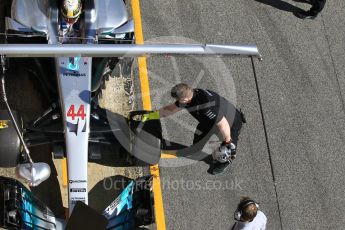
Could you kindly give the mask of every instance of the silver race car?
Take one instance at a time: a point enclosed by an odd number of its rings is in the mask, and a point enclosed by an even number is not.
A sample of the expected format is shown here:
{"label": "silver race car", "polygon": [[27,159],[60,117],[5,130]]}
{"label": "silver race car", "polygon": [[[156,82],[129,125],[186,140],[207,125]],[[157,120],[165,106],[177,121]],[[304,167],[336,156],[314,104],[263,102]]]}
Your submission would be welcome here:
{"label": "silver race car", "polygon": [[[69,196],[71,211],[78,200],[87,203],[87,169],[88,151],[91,157],[97,155],[96,146],[100,144],[115,144],[112,128],[108,124],[104,111],[99,108],[97,102],[97,97],[105,78],[114,68],[119,61],[117,57],[101,57],[93,58],[87,57],[73,56],[71,57],[47,58],[28,58],[25,62],[25,67],[35,74],[43,85],[44,95],[51,100],[51,105],[43,114],[27,125],[24,134],[26,145],[31,146],[51,143],[56,157],[66,155],[68,159],[69,191],[80,188],[85,192],[70,192]],[[134,37],[134,28],[133,21],[129,19],[125,3],[121,0],[82,1],[78,0],[52,1],[29,0],[13,0],[9,17],[5,18],[6,43],[11,44],[54,44],[58,45],[73,44],[87,44],[91,45],[98,44],[132,44]],[[129,75],[133,58],[127,58],[126,68],[120,68]],[[28,173],[31,169],[19,168],[18,172],[22,174]],[[31,185],[37,185],[43,180],[33,180]],[[47,79],[47,76],[57,76],[57,81],[53,78]],[[14,163],[18,154],[12,153]]]}

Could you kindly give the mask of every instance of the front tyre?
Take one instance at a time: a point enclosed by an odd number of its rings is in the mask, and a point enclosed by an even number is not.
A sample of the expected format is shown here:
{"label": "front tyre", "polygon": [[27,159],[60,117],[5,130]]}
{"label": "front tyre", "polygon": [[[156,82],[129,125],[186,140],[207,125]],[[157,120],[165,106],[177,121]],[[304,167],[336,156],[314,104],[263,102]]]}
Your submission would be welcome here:
{"label": "front tyre", "polygon": [[[10,167],[15,167],[19,163],[21,152],[21,145],[20,140],[16,132],[14,125],[9,116],[8,111],[4,110],[0,110],[0,166],[5,168]],[[12,112],[20,130],[22,133],[22,120],[16,111],[12,111]]]}

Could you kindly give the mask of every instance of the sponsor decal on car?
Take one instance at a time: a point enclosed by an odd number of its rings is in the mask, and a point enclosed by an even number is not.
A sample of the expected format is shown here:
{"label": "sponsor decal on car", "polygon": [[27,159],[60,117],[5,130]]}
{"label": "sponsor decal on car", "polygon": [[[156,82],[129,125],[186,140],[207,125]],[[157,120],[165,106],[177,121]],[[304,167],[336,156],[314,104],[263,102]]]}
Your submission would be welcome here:
{"label": "sponsor decal on car", "polygon": [[87,181],[85,180],[69,180],[70,185],[71,184],[76,183],[87,183]]}
{"label": "sponsor decal on car", "polygon": [[79,70],[79,63],[80,57],[73,57],[69,58],[69,63],[68,61],[67,69],[70,70],[74,71]]}
{"label": "sponsor decal on car", "polygon": [[82,192],[86,192],[86,188],[70,188],[70,192],[76,192],[77,193]]}
{"label": "sponsor decal on car", "polygon": [[86,74],[85,73],[73,72],[64,72],[63,75],[65,77],[86,77]]}
{"label": "sponsor decal on car", "polygon": [[132,181],[112,203],[106,208],[104,212],[108,215],[110,216],[114,214],[117,215],[124,209],[131,209],[132,207],[133,192],[134,186],[134,182]]}
{"label": "sponsor decal on car", "polygon": [[85,203],[85,198],[83,197],[71,197],[71,202],[74,206],[78,201],[80,201],[84,203]]}

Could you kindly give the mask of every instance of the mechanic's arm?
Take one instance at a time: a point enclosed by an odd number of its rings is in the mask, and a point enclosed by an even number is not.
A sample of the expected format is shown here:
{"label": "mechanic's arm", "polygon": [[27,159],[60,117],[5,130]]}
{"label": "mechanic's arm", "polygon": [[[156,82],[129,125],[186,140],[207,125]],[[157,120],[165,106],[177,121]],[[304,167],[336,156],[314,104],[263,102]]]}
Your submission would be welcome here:
{"label": "mechanic's arm", "polygon": [[161,118],[164,117],[170,116],[171,115],[181,110],[182,109],[178,107],[173,103],[171,104],[170,104],[161,108],[158,110]]}
{"label": "mechanic's arm", "polygon": [[231,141],[231,129],[229,124],[225,117],[223,117],[217,124],[217,126],[219,129],[224,139],[222,140],[225,141],[226,143],[230,143]]}

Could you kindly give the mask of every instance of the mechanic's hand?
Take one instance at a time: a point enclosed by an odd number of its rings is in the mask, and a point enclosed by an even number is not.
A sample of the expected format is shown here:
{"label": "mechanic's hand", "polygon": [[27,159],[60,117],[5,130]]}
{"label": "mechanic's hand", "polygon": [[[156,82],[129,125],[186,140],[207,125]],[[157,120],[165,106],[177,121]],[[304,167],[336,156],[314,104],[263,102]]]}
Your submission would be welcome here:
{"label": "mechanic's hand", "polygon": [[157,110],[155,111],[150,112],[152,113],[144,114],[142,117],[142,122],[145,122],[149,120],[156,120],[160,119],[159,111]]}
{"label": "mechanic's hand", "polygon": [[221,144],[221,146],[225,146],[229,149],[232,149],[230,147],[231,141],[231,139],[229,142],[223,141]]}

